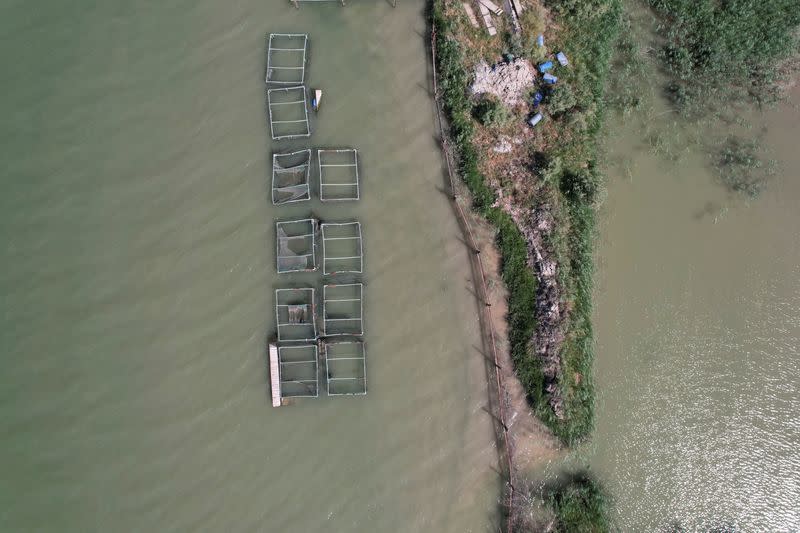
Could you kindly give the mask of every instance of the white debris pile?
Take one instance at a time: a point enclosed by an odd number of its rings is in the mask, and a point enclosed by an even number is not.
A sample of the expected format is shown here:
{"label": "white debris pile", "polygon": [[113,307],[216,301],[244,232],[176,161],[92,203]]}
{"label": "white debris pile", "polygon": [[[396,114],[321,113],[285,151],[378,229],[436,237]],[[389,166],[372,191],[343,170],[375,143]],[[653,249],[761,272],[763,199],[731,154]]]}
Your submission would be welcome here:
{"label": "white debris pile", "polygon": [[475,80],[471,88],[473,94],[489,93],[498,97],[507,105],[514,106],[524,99],[532,86],[535,78],[535,69],[528,60],[516,59],[509,63],[498,63],[493,68],[485,62],[479,63],[475,69]]}

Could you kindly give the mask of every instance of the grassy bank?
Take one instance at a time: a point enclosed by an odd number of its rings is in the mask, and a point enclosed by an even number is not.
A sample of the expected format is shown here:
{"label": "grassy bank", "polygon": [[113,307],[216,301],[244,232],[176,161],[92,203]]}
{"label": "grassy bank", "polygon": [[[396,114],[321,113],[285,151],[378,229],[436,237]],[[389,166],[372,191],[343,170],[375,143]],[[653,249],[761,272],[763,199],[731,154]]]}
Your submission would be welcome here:
{"label": "grassy bank", "polygon": [[[537,413],[565,443],[572,444],[587,436],[593,427],[594,417],[592,305],[593,247],[595,232],[595,206],[603,188],[602,178],[597,170],[598,136],[602,127],[604,89],[613,47],[620,25],[620,0],[549,0],[537,9],[529,9],[521,36],[506,32],[503,43],[480,37],[457,16],[445,12],[447,8],[457,9],[446,0],[433,0],[433,21],[437,34],[437,63],[441,96],[448,116],[461,174],[474,197],[474,208],[497,227],[503,278],[509,289],[509,336],[516,373],[526,389]],[[473,118],[473,102],[467,92],[470,81],[468,66],[489,54],[513,50],[535,60],[540,59],[541,50],[530,44],[535,41],[535,34],[549,24],[542,14],[548,11],[556,30],[544,32],[552,50],[564,50],[570,58],[571,67],[561,72],[558,88],[548,98],[552,110],[546,126],[526,146],[530,160],[524,170],[535,191],[526,197],[514,199],[517,207],[544,206],[553,217],[556,228],[546,243],[556,258],[564,308],[568,310],[560,352],[560,374],[556,382],[562,416],[557,416],[551,403],[553,383],[544,379],[542,360],[535,352],[531,340],[536,324],[536,279],[528,263],[527,241],[509,214],[495,205],[496,195],[481,167],[486,147],[476,147],[475,133],[482,125]]]}

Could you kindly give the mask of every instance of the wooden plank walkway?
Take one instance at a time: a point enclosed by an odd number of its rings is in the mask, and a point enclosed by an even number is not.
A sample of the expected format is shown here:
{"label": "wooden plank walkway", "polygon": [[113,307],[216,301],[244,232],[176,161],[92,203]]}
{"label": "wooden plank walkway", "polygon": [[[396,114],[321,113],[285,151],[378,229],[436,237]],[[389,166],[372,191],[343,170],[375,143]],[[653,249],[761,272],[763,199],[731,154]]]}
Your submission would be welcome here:
{"label": "wooden plank walkway", "polygon": [[270,375],[271,387],[272,403],[273,407],[277,407],[281,406],[280,367],[278,353],[278,347],[274,344],[269,344],[269,353]]}
{"label": "wooden plank walkway", "polygon": [[494,36],[497,32],[492,22],[490,12],[488,8],[484,4],[479,2],[478,4],[480,12],[486,26],[488,32],[490,36]]}

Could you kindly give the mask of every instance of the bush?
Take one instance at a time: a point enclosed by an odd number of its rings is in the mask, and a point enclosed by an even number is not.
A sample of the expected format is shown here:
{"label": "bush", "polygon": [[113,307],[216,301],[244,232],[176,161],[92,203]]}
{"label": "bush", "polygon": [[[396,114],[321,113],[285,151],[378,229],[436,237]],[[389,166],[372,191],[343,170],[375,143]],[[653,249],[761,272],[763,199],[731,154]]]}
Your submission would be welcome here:
{"label": "bush", "polygon": [[559,533],[571,533],[575,532],[588,533],[602,533],[611,531],[611,526],[608,514],[608,499],[597,481],[587,473],[582,472],[551,492],[549,502],[556,516],[555,531]]}
{"label": "bush", "polygon": [[485,126],[502,126],[509,122],[511,116],[508,110],[499,99],[493,96],[486,95],[478,101],[473,109],[473,115],[479,122]]}
{"label": "bush", "polygon": [[578,170],[566,170],[561,176],[561,180],[560,187],[563,194],[572,201],[578,203],[594,204],[600,189],[600,180],[594,172],[584,169]]}
{"label": "bush", "polygon": [[548,109],[551,114],[556,116],[565,112],[573,108],[577,103],[577,99],[570,85],[566,84],[562,84],[555,87],[550,94],[548,101]]}

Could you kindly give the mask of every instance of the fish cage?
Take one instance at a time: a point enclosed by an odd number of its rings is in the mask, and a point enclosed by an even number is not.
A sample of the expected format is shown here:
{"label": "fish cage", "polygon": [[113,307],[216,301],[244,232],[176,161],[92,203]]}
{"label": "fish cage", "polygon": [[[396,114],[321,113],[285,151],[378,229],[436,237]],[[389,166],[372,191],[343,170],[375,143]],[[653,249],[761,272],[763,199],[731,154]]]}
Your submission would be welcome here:
{"label": "fish cage", "polygon": [[294,152],[277,154],[273,154],[272,167],[272,201],[274,205],[279,205],[310,200],[310,184],[311,150],[308,149]]}
{"label": "fish cage", "polygon": [[346,335],[355,336],[363,335],[363,287],[361,283],[352,283],[354,284],[323,285],[323,322],[322,327],[324,336],[342,336]]}
{"label": "fish cage", "polygon": [[360,222],[348,222],[344,223],[322,223],[321,228],[323,255],[323,274],[350,273],[362,273],[363,267],[363,249],[361,227]]}
{"label": "fish cage", "polygon": [[317,153],[318,159],[320,187],[320,201],[345,201],[360,200],[360,195],[358,164],[358,152],[354,149],[318,149]]}
{"label": "fish cage", "polygon": [[277,249],[276,260],[278,273],[313,271],[316,270],[316,235],[317,221],[313,219],[302,219],[276,223],[277,243]]}
{"label": "fish cage", "polygon": [[269,35],[268,42],[266,83],[275,84],[303,85],[305,79],[305,72],[308,38],[307,34],[287,34],[273,33]]}
{"label": "fish cage", "polygon": [[277,341],[316,341],[317,335],[315,312],[315,290],[311,288],[287,288],[275,290],[276,306]]}
{"label": "fish cage", "polygon": [[275,88],[267,90],[268,107],[271,135],[273,140],[291,139],[301,137],[310,137],[310,130],[306,94],[306,90],[304,86]]}
{"label": "fish cage", "polygon": [[359,341],[337,342],[323,344],[328,395],[332,396],[345,395],[365,395],[367,391],[366,364],[366,356],[364,343]]}
{"label": "fish cage", "polygon": [[279,375],[280,391],[281,397],[319,397],[318,347],[314,344],[307,345],[287,346],[278,346]]}

